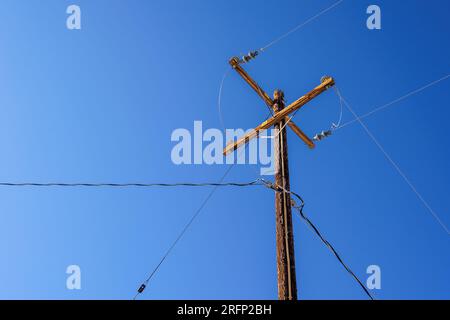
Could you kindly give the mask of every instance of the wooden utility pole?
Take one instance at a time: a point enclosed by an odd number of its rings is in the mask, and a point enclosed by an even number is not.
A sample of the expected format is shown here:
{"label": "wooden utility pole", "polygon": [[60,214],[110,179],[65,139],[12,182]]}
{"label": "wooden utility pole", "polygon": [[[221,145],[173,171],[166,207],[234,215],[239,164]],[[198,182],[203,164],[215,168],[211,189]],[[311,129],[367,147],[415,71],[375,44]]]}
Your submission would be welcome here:
{"label": "wooden utility pole", "polygon": [[251,53],[242,59],[234,56],[229,62],[235,71],[239,74],[273,111],[274,115],[236,141],[229,142],[222,152],[225,156],[258,136],[260,132],[268,129],[273,126],[275,128],[274,141],[275,171],[275,185],[278,189],[275,194],[276,226],[277,267],[278,279],[278,295],[280,300],[297,300],[297,290],[295,264],[293,230],[292,221],[290,188],[286,126],[290,127],[309,148],[314,149],[314,142],[294,123],[289,115],[296,111],[334,85],[334,80],[330,77],[323,77],[320,85],[315,88],[286,107],[284,103],[284,93],[280,90],[275,90],[273,101],[267,94],[248,74],[241,65],[257,56]]}
{"label": "wooden utility pole", "polygon": [[[275,194],[276,237],[277,259],[278,289],[278,294],[279,300],[297,300],[297,293],[293,231],[290,195],[283,191]],[[275,184],[286,190],[290,190],[287,141],[287,134],[285,126],[285,119],[274,125],[275,131],[274,149],[275,157]],[[274,93],[274,107],[276,113],[284,109],[284,93],[277,89]]]}

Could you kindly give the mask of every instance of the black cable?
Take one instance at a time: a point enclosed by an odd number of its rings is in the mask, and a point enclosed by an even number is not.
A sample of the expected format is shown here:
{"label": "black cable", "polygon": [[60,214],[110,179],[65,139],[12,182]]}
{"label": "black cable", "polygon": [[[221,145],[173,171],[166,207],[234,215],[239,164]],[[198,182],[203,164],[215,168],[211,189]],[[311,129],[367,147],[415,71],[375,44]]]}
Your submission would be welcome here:
{"label": "black cable", "polygon": [[[301,201],[301,206],[296,205],[292,198],[291,206],[298,211],[299,215],[313,230],[321,240],[330,250],[350,275],[354,278],[371,300],[376,300],[356,275],[346,264],[331,244],[324,237],[319,230],[307,216],[303,212],[303,208],[305,204],[303,198],[295,192],[289,191],[277,186],[270,182],[263,179],[258,179],[252,182],[244,184],[234,184],[232,185],[245,186],[261,185],[279,192],[284,191],[294,196]],[[142,293],[167,257],[200,213],[219,186],[223,186],[222,181],[233,167],[232,165],[225,173],[219,183],[213,184],[215,187],[208,195],[201,205],[197,210],[170,247],[150,274],[148,278],[143,282],[134,298],[135,300],[138,295]]]}
{"label": "black cable", "polygon": [[319,237],[321,240],[330,250],[338,260],[340,263],[353,278],[354,278],[371,300],[375,300],[374,298],[368,290],[361,281],[352,270],[348,267],[334,248],[323,236],[318,229],[312,222],[303,212],[303,205],[304,207],[303,203],[300,207],[294,206],[293,207],[298,210],[299,213],[301,218],[303,218]]}
{"label": "black cable", "polygon": [[236,182],[223,183],[223,181],[234,166],[233,164],[227,170],[218,183],[54,183],[44,183],[26,182],[20,183],[4,182],[0,182],[0,186],[9,187],[118,187],[122,188],[133,187],[177,187],[181,186],[190,187],[203,187],[210,186],[214,187],[188,222],[153,270],[148,277],[140,287],[134,299],[143,292],[150,281],[170,253],[189,228],[210,199],[215,192],[219,187],[232,186],[238,187],[259,186],[265,186],[278,192],[284,191],[296,197],[302,203],[297,206],[293,200],[291,206],[298,211],[299,215],[313,230],[321,240],[330,250],[346,270],[357,282],[369,297],[373,300],[375,299],[353,271],[348,267],[334,248],[324,237],[319,230],[307,216],[302,212],[305,204],[303,198],[294,192],[286,190],[263,179],[259,179],[245,183],[234,183]]}
{"label": "black cable", "polygon": [[236,183],[232,182],[228,183],[165,183],[58,183],[54,182],[50,183],[44,183],[26,182],[22,183],[0,182],[0,186],[9,187],[118,187],[122,188],[133,187],[176,187],[180,186],[191,187],[208,187],[206,186],[221,187],[228,186],[243,187],[261,185],[261,182],[258,180],[246,183]]}
{"label": "black cable", "polygon": [[372,300],[376,300],[375,299],[362,282],[350,268],[346,264],[334,248],[331,243],[326,240],[319,230],[307,216],[303,213],[303,209],[305,204],[303,198],[299,195],[294,192],[287,190],[275,185],[270,182],[264,180],[260,180],[265,184],[265,186],[274,190],[280,192],[284,191],[296,197],[301,203],[300,205],[296,205],[292,198],[291,204],[293,208],[297,210],[300,216],[313,230],[316,234],[334,255],[340,263],[346,270],[356,281],[368,296]]}

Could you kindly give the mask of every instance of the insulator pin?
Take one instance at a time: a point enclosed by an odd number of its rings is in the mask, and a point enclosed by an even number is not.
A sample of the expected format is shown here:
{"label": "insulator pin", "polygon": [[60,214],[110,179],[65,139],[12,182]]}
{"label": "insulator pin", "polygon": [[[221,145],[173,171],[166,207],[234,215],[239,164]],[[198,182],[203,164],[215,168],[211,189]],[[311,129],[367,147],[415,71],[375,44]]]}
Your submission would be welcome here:
{"label": "insulator pin", "polygon": [[252,51],[250,52],[246,55],[241,58],[241,62],[243,63],[247,63],[253,59],[254,59],[258,56],[259,52],[256,50],[257,51]]}
{"label": "insulator pin", "polygon": [[332,131],[330,130],[326,130],[328,131],[322,131],[322,132],[315,135],[313,139],[313,140],[318,141],[320,141],[332,135]]}

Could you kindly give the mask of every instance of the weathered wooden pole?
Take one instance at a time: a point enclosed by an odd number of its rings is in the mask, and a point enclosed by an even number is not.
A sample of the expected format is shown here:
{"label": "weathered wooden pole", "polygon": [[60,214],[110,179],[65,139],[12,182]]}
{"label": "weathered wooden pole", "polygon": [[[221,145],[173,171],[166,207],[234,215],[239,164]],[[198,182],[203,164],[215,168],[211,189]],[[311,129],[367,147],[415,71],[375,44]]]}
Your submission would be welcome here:
{"label": "weathered wooden pole", "polygon": [[[278,294],[279,300],[297,300],[297,292],[295,262],[292,219],[290,195],[283,191],[275,193],[276,225],[277,270],[278,278]],[[275,167],[275,183],[279,186],[288,191],[290,190],[287,139],[285,124],[285,119],[275,124],[274,143]],[[284,109],[284,93],[277,89],[274,93],[274,107],[276,113]]]}
{"label": "weathered wooden pole", "polygon": [[284,93],[279,90],[275,90],[273,101],[269,96],[250,76],[240,65],[246,63],[257,55],[252,53],[245,58],[232,57],[229,62],[231,66],[249,85],[268,106],[274,110],[272,116],[236,141],[229,141],[223,151],[223,155],[228,155],[258,136],[260,132],[268,129],[274,126],[275,130],[274,139],[275,173],[275,183],[280,189],[275,193],[276,225],[277,269],[278,279],[278,295],[280,300],[297,300],[297,291],[293,234],[290,189],[286,125],[290,127],[309,148],[314,148],[314,143],[292,120],[292,114],[335,84],[333,78],[326,76],[321,79],[321,84],[286,107],[284,103]]}

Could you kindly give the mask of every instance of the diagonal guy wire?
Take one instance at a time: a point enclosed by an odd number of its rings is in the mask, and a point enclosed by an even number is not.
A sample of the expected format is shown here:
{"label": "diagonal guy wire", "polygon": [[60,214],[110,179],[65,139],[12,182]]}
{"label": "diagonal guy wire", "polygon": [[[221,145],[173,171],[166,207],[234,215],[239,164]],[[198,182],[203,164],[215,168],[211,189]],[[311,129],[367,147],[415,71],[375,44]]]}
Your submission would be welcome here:
{"label": "diagonal guy wire", "polygon": [[403,171],[395,161],[391,157],[372,133],[361,119],[355,112],[348,103],[342,96],[338,89],[336,92],[347,108],[352,114],[354,116],[355,120],[359,122],[362,127],[366,132],[371,139],[376,145],[390,163],[396,170],[408,185],[422,203],[430,213],[441,226],[448,235],[450,235],[450,231],[444,223],[431,207]]}

